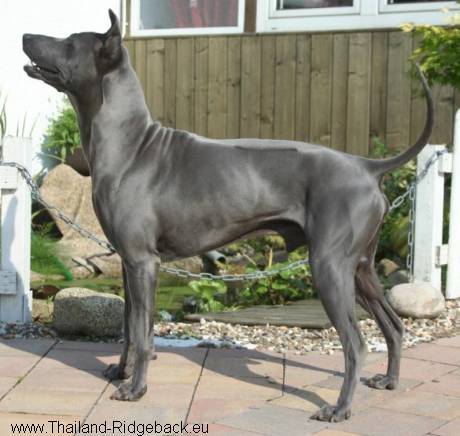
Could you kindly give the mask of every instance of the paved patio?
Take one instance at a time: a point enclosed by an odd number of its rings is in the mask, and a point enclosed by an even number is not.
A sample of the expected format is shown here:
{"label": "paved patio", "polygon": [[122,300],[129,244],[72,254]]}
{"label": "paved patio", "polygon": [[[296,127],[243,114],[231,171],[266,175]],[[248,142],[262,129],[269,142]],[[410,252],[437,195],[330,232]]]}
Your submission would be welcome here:
{"label": "paved patio", "polygon": [[[460,336],[418,346],[404,353],[401,386],[397,391],[374,391],[360,384],[355,397],[352,419],[336,425],[309,420],[309,415],[325,402],[335,402],[342,379],[343,366],[341,353],[330,355],[310,354],[306,356],[282,355],[253,351],[201,349],[159,349],[159,359],[150,364],[148,393],[141,401],[134,403],[115,402],[108,398],[115,388],[101,377],[101,370],[109,363],[117,361],[120,345],[77,342],[55,342],[51,340],[18,340],[0,341],[0,435],[20,434],[18,429],[13,433],[11,424],[44,424],[43,431],[36,429],[21,434],[86,434],[85,430],[93,423],[94,434],[180,434],[180,423],[188,423],[188,434],[193,434],[193,424],[209,424],[209,434],[224,435],[301,435],[314,434],[319,436],[360,435],[432,435],[447,436],[460,434]],[[363,375],[384,371],[386,354],[370,354]],[[104,425],[116,427],[115,431],[104,433]]]}

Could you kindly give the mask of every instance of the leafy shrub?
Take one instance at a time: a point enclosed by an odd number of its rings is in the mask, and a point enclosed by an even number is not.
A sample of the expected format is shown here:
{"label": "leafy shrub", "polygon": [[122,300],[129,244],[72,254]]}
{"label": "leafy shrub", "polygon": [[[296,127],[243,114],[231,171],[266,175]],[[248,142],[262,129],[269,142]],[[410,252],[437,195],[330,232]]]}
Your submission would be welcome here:
{"label": "leafy shrub", "polygon": [[[198,310],[203,312],[222,310],[228,307],[232,307],[263,304],[273,305],[316,296],[315,292],[312,287],[310,270],[308,265],[303,265],[295,269],[281,272],[272,277],[243,282],[231,300],[227,298],[229,289],[223,281],[205,279],[192,281],[189,284],[198,299]],[[276,263],[269,266],[265,270],[272,270],[282,268],[290,263],[307,257],[304,249],[290,253],[288,261],[281,263]],[[226,271],[226,273],[250,273],[256,271],[256,265],[246,266],[245,271]]]}
{"label": "leafy shrub", "polygon": [[[408,199],[401,206],[394,210],[386,216],[380,237],[377,253],[377,259],[388,258],[396,260],[400,260],[406,257],[408,252],[407,240],[407,236],[409,228],[409,213],[411,205]],[[391,204],[396,198],[405,192],[414,179],[416,171],[416,165],[415,161],[410,161],[405,165],[392,171],[384,176],[384,192]],[[385,158],[398,153],[387,148],[383,142],[378,138],[373,138],[374,145],[372,153],[372,157],[377,158]]]}
{"label": "leafy shrub", "polygon": [[201,312],[207,312],[223,310],[225,306],[217,297],[222,296],[227,292],[227,287],[223,281],[204,279],[200,280],[194,280],[189,283],[190,288],[194,291],[198,303],[196,308]]}
{"label": "leafy shrub", "polygon": [[72,107],[65,105],[61,112],[51,121],[42,144],[41,149],[40,157],[45,168],[50,169],[62,162],[79,147],[81,143],[76,115]]}
{"label": "leafy shrub", "polygon": [[[290,301],[317,296],[313,288],[311,278],[310,269],[307,263],[295,269],[280,272],[274,276],[252,281],[245,282],[243,289],[239,292],[238,297],[239,302],[244,305],[263,304],[271,304],[269,305],[283,304]],[[292,262],[305,258],[306,254],[303,250],[293,252],[289,256],[288,261],[274,264],[266,268],[266,270],[272,270],[282,268]],[[253,272],[257,269],[253,266],[248,266],[246,272]]]}
{"label": "leafy shrub", "polygon": [[414,52],[410,59],[419,62],[429,81],[443,85],[451,85],[460,90],[460,58],[458,55],[460,52],[460,29],[458,26],[460,23],[460,15],[456,13],[450,15],[450,24],[446,26],[424,25],[420,25],[406,24],[402,26],[403,30],[414,34],[421,37],[420,45]]}

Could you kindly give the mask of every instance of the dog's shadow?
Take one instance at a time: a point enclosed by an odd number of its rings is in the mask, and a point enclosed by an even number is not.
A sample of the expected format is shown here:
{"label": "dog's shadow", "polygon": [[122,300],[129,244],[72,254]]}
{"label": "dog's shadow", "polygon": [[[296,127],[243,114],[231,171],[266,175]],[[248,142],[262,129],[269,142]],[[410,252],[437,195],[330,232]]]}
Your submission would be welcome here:
{"label": "dog's shadow", "polygon": [[[201,377],[211,374],[223,376],[262,387],[272,388],[274,392],[266,400],[274,400],[285,395],[296,396],[319,407],[329,403],[309,387],[307,371],[328,374],[323,380],[334,377],[340,382],[343,378],[343,372],[335,368],[329,368],[320,364],[313,364],[290,358],[281,354],[269,353],[253,350],[221,350],[197,348],[162,347],[156,349],[159,359],[150,361],[150,371],[154,371],[156,362],[167,362],[168,354],[172,354],[192,362],[203,369],[207,373]],[[72,341],[54,341],[11,339],[0,339],[0,349],[7,350],[4,354],[12,358],[20,359],[26,355],[40,357],[39,361],[26,370],[22,377],[27,377],[40,363],[43,358],[59,363],[56,368],[72,368],[87,372],[98,378],[103,379],[103,371],[108,363],[116,363],[122,348],[121,344],[107,344]],[[299,370],[305,370],[305,383],[302,382],[302,375],[296,374],[297,381],[294,385],[289,383],[289,370]],[[268,373],[252,371],[259,365],[268,365],[276,368],[276,375]],[[177,369],[177,377],[180,382],[180,365]],[[227,364],[226,357],[231,360],[231,364]]]}

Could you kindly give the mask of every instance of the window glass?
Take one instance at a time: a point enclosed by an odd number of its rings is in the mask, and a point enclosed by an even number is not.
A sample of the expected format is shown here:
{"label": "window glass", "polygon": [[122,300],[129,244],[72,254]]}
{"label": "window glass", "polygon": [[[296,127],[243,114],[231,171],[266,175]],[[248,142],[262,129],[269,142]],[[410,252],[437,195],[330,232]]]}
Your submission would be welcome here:
{"label": "window glass", "polygon": [[353,0],[277,0],[277,10],[300,9],[316,8],[339,7],[348,7],[353,6]]}
{"label": "window glass", "polygon": [[140,0],[140,29],[163,29],[186,28],[221,27],[233,27],[238,26],[238,0]]}

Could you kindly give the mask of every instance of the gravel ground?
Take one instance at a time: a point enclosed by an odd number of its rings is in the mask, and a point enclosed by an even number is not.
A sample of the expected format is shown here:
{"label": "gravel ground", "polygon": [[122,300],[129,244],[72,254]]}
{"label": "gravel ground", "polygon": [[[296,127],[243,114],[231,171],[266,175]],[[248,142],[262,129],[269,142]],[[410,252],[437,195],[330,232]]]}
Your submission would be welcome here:
{"label": "gravel ground", "polygon": [[[323,353],[332,354],[337,350],[341,350],[341,346],[336,332],[334,328],[320,330],[271,326],[256,326],[234,325],[216,322],[207,322],[203,320],[199,323],[188,323],[160,322],[155,325],[155,332],[156,336],[162,337],[162,344],[174,345],[174,340],[180,340],[182,347],[188,340],[191,346],[211,347],[246,348],[279,352],[292,351],[298,354],[304,354],[310,351],[319,351]],[[425,319],[404,319],[406,330],[404,337],[404,348],[408,348],[422,342],[430,342],[437,338],[451,336],[460,333],[460,300],[447,302],[447,309],[444,314],[433,320]],[[16,324],[12,323],[0,323],[0,338],[11,339],[23,338],[32,339],[44,337],[57,338],[57,333],[51,328],[39,323]],[[375,322],[371,319],[360,321],[360,327],[368,345],[369,351],[386,351],[386,345],[382,335]],[[77,338],[95,341],[104,341],[117,342],[117,339],[97,338]]]}
{"label": "gravel ground", "polygon": [[[206,322],[202,319],[201,323],[188,324],[182,323],[160,323],[155,326],[155,332],[157,336],[173,339],[178,338],[183,340],[190,338],[203,340],[198,346],[216,346],[215,342],[219,341],[222,347],[239,347],[280,352],[293,351],[298,354],[304,354],[310,351],[318,351],[329,354],[333,354],[335,350],[342,350],[337,333],[334,328],[320,330],[271,326],[256,326],[234,325],[217,322]],[[422,342],[429,342],[441,337],[452,336],[460,332],[460,300],[447,302],[447,309],[444,314],[433,320],[425,319],[403,319],[406,330],[404,337],[404,348],[408,348]],[[364,337],[368,345],[369,351],[386,351],[386,345],[383,337],[374,320],[368,319],[359,322]]]}

